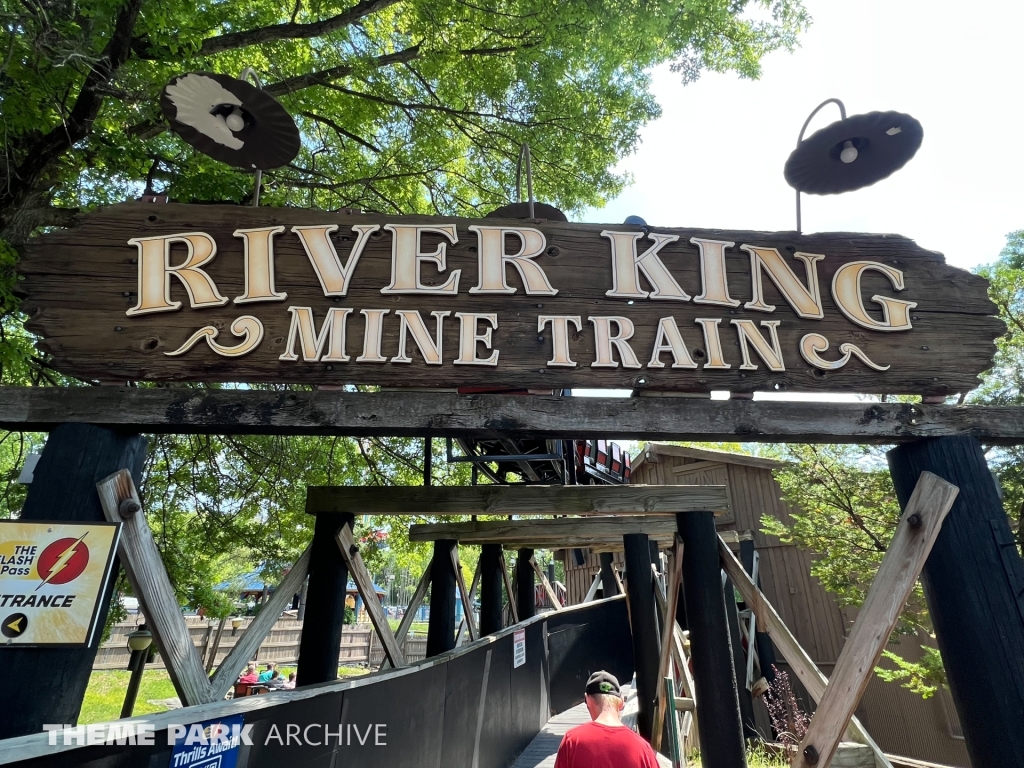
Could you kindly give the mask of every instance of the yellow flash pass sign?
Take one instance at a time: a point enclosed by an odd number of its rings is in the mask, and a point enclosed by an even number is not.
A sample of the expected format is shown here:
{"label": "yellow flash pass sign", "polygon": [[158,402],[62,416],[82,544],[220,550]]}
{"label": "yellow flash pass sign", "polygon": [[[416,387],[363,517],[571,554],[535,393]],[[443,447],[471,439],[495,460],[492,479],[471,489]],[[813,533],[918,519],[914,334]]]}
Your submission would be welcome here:
{"label": "yellow flash pass sign", "polygon": [[16,645],[89,645],[95,636],[101,599],[109,580],[121,527],[120,523],[25,522],[0,520],[0,647]]}

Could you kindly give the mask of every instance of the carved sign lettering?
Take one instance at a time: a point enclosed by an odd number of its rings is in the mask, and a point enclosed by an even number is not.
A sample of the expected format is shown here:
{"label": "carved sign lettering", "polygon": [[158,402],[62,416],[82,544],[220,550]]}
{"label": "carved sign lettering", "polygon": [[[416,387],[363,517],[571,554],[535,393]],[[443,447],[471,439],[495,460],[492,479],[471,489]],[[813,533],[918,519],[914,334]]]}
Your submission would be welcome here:
{"label": "carved sign lettering", "polygon": [[982,278],[946,265],[942,256],[899,236],[840,233],[747,232],[443,217],[361,215],[293,209],[134,203],[115,206],[84,218],[79,227],[31,240],[21,265],[28,324],[61,371],[89,380],[269,382],[528,389],[607,387],[692,392],[765,390],[948,394],[969,390],[992,361],[995,338],[1004,332]]}

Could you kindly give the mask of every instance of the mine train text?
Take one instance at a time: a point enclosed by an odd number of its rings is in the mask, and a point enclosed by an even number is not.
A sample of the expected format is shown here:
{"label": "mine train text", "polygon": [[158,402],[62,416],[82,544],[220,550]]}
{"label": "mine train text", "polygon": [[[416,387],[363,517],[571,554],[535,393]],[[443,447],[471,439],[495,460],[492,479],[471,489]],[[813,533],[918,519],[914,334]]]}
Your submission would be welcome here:
{"label": "mine train text", "polygon": [[[544,232],[532,227],[473,225],[467,227],[477,247],[476,283],[466,290],[461,269],[447,270],[447,247],[459,241],[456,225],[366,224],[353,226],[348,253],[339,253],[335,225],[291,226],[326,296],[336,301],[347,296],[370,237],[391,233],[390,281],[379,289],[381,294],[409,294],[456,300],[461,291],[474,295],[559,296],[544,267],[547,244]],[[797,316],[807,321],[824,319],[817,265],[827,256],[796,251],[788,262],[775,247],[693,237],[688,241],[697,247],[702,290],[692,297],[678,282],[659,253],[679,235],[606,229],[599,234],[606,240],[610,287],[603,296],[630,304],[637,301],[688,302],[709,307],[738,308],[742,302],[730,293],[726,255],[734,247],[750,257],[751,290],[743,309],[772,314],[777,308],[765,299],[765,277],[773,283]],[[443,336],[446,321],[459,323],[458,349],[446,359],[456,365],[497,366],[501,352],[491,343],[499,324],[498,312],[430,311],[426,317],[418,310],[331,306],[319,319],[311,306],[288,305],[289,331],[281,361],[347,363],[352,360],[345,344],[351,318],[362,319],[362,352],[353,358],[356,363],[412,363],[410,339],[428,366],[444,364]],[[755,370],[761,362],[770,372],[787,370],[778,336],[779,319],[755,320],[709,316],[695,318],[695,330],[706,351],[701,362],[693,359],[679,324],[669,312],[659,319],[651,349],[633,349],[634,322],[624,314],[561,314],[539,311],[535,330],[550,339],[548,367],[577,367],[570,344],[588,324],[593,330],[592,368],[731,369],[723,354],[723,335],[729,325],[742,354],[741,370]],[[234,230],[244,247],[244,292],[230,300],[204,268],[218,255],[216,239],[203,232],[187,232],[130,239],[138,252],[138,300],[126,313],[129,317],[177,311],[184,305],[171,297],[172,278],[181,281],[192,309],[288,301],[288,293],[277,289],[275,278],[275,240],[286,233],[284,225]],[[865,273],[881,274],[896,293],[905,290],[903,271],[879,261],[849,261],[834,272],[830,288],[834,303],[852,324],[871,331],[894,332],[911,330],[914,302],[878,294],[869,297],[878,308],[870,312],[861,291]],[[245,313],[232,322],[229,330],[242,341],[228,346],[217,341],[218,327],[205,325],[168,356],[184,355],[203,339],[218,356],[237,357],[257,350],[265,335],[262,321]],[[799,340],[799,353],[805,362],[823,371],[841,368],[855,357],[874,370],[888,370],[851,342],[839,345],[839,359],[824,359],[830,343],[821,333],[808,332]],[[385,323],[398,323],[398,354],[386,355],[382,351]],[[183,246],[184,260],[172,265],[172,249]],[[426,235],[435,242],[425,247]]]}

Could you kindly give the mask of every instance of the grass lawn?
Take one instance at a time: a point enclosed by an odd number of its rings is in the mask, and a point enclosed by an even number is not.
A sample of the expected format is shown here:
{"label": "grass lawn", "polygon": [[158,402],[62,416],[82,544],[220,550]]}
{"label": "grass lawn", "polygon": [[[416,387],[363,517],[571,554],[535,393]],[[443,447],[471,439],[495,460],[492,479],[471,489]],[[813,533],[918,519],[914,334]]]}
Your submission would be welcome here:
{"label": "grass lawn", "polygon": [[[129,680],[131,673],[125,670],[101,670],[91,672],[89,684],[86,691],[78,724],[86,724],[114,720],[119,718]],[[136,715],[167,711],[167,706],[149,704],[149,700],[169,699],[177,696],[166,670],[148,669],[144,672],[134,711]]]}
{"label": "grass lawn", "polygon": [[[123,670],[98,670],[92,672],[83,702],[79,724],[87,724],[115,720],[119,718],[131,672]],[[168,707],[149,703],[149,701],[176,698],[177,694],[165,669],[147,669],[144,673],[133,714],[138,715],[156,713],[167,711]],[[348,678],[367,674],[369,670],[362,667],[341,666],[339,670],[339,678]],[[288,673],[295,671],[295,667],[281,667],[282,675],[287,678]]]}

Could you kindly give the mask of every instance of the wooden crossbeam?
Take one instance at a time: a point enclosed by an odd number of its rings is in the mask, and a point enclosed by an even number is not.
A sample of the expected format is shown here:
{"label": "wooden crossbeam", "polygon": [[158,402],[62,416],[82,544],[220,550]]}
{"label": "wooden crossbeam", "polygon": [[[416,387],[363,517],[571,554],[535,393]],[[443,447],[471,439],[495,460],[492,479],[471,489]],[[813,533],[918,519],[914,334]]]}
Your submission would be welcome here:
{"label": "wooden crossbeam", "polygon": [[381,487],[377,486],[313,486],[307,490],[306,513],[343,513],[381,515],[673,515],[678,512],[697,511],[729,512],[729,502],[725,486],[670,485],[666,486],[641,485],[557,486],[528,485],[512,486],[487,485],[462,487],[430,486]]}
{"label": "wooden crossbeam", "polygon": [[[460,599],[463,606],[464,621],[467,627],[471,641],[476,641],[478,634],[473,619],[473,610],[471,594],[467,589],[458,555],[458,549],[456,545],[451,551],[452,564],[455,572],[456,580],[460,595]],[[474,577],[474,589],[476,579]]]}
{"label": "wooden crossbeam", "polygon": [[216,390],[110,387],[1,387],[0,392],[0,428],[17,431],[47,431],[64,422],[77,422],[149,433],[206,434],[261,434],[450,437],[485,439],[604,438],[660,440],[892,444],[939,436],[972,435],[990,445],[1024,444],[1024,408],[1009,406],[952,406],[915,403],[801,403],[742,400],[715,401],[685,397],[589,398],[543,396],[463,395],[410,390],[367,393],[332,390],[296,391]]}
{"label": "wooden crossbeam", "polygon": [[118,546],[118,555],[142,608],[175,688],[184,706],[203,704],[214,700],[202,661],[191,639],[175,594],[141,505],[140,499],[128,470],[123,469],[98,482],[97,488],[106,520],[113,522],[124,522]]}
{"label": "wooden crossbeam", "polygon": [[300,591],[309,569],[311,550],[308,546],[265,603],[210,679],[213,700],[221,700],[235,682],[239,673],[258,650],[263,641],[270,632],[295,594]]}
{"label": "wooden crossbeam", "polygon": [[[430,576],[431,564],[428,562],[395,634],[395,639],[400,647],[415,620],[415,615],[426,596],[430,583]],[[387,669],[392,664],[386,655],[380,666],[381,670]]]}
{"label": "wooden crossbeam", "polygon": [[558,548],[569,548],[575,546],[574,541],[610,542],[628,533],[644,533],[656,539],[672,541],[678,525],[673,517],[665,515],[631,515],[623,517],[561,517],[548,519],[471,521],[443,523],[415,524],[409,527],[409,541],[420,542],[448,539],[456,540],[463,544],[522,544],[527,548],[551,548],[546,546],[530,547],[527,542],[539,541],[549,545],[562,542]]}
{"label": "wooden crossbeam", "polygon": [[[758,617],[757,622],[763,632],[767,633],[811,697],[816,703],[820,702],[828,684],[828,679],[820,670],[786,625],[776,610],[752,580],[727,544],[719,536],[719,551],[722,565],[736,589],[740,592],[746,604]],[[849,729],[858,741],[869,746],[874,754],[877,768],[893,768],[892,764],[855,716],[851,716]]]}
{"label": "wooden crossbeam", "polygon": [[341,526],[336,534],[336,539],[343,558],[345,561],[383,646],[384,652],[394,667],[405,666],[404,656],[386,618],[383,613],[380,602],[374,589],[372,578],[363,560],[353,537],[351,528],[347,524]]}
{"label": "wooden crossbeam", "polygon": [[540,579],[544,590],[554,609],[558,610],[562,608],[561,603],[547,577],[532,555],[529,561],[534,571]]}
{"label": "wooden crossbeam", "polygon": [[[682,562],[682,545],[676,541],[669,553],[669,573],[667,583],[668,594],[663,614],[663,622],[658,673],[658,679],[663,680],[668,675],[671,656],[673,630],[677,611],[680,589]],[[663,685],[659,687],[652,733],[652,746],[656,751],[660,749],[663,729],[664,715],[668,706],[666,689]],[[655,590],[660,592],[660,584]]]}
{"label": "wooden crossbeam", "polygon": [[499,557],[509,608],[514,624],[519,623],[518,611],[512,583],[504,552],[502,551]]}
{"label": "wooden crossbeam", "polygon": [[836,664],[830,679],[792,764],[796,768],[830,765],[843,733],[868,684],[874,669],[894,629],[944,521],[959,492],[959,488],[928,472],[923,472],[906,507]]}

